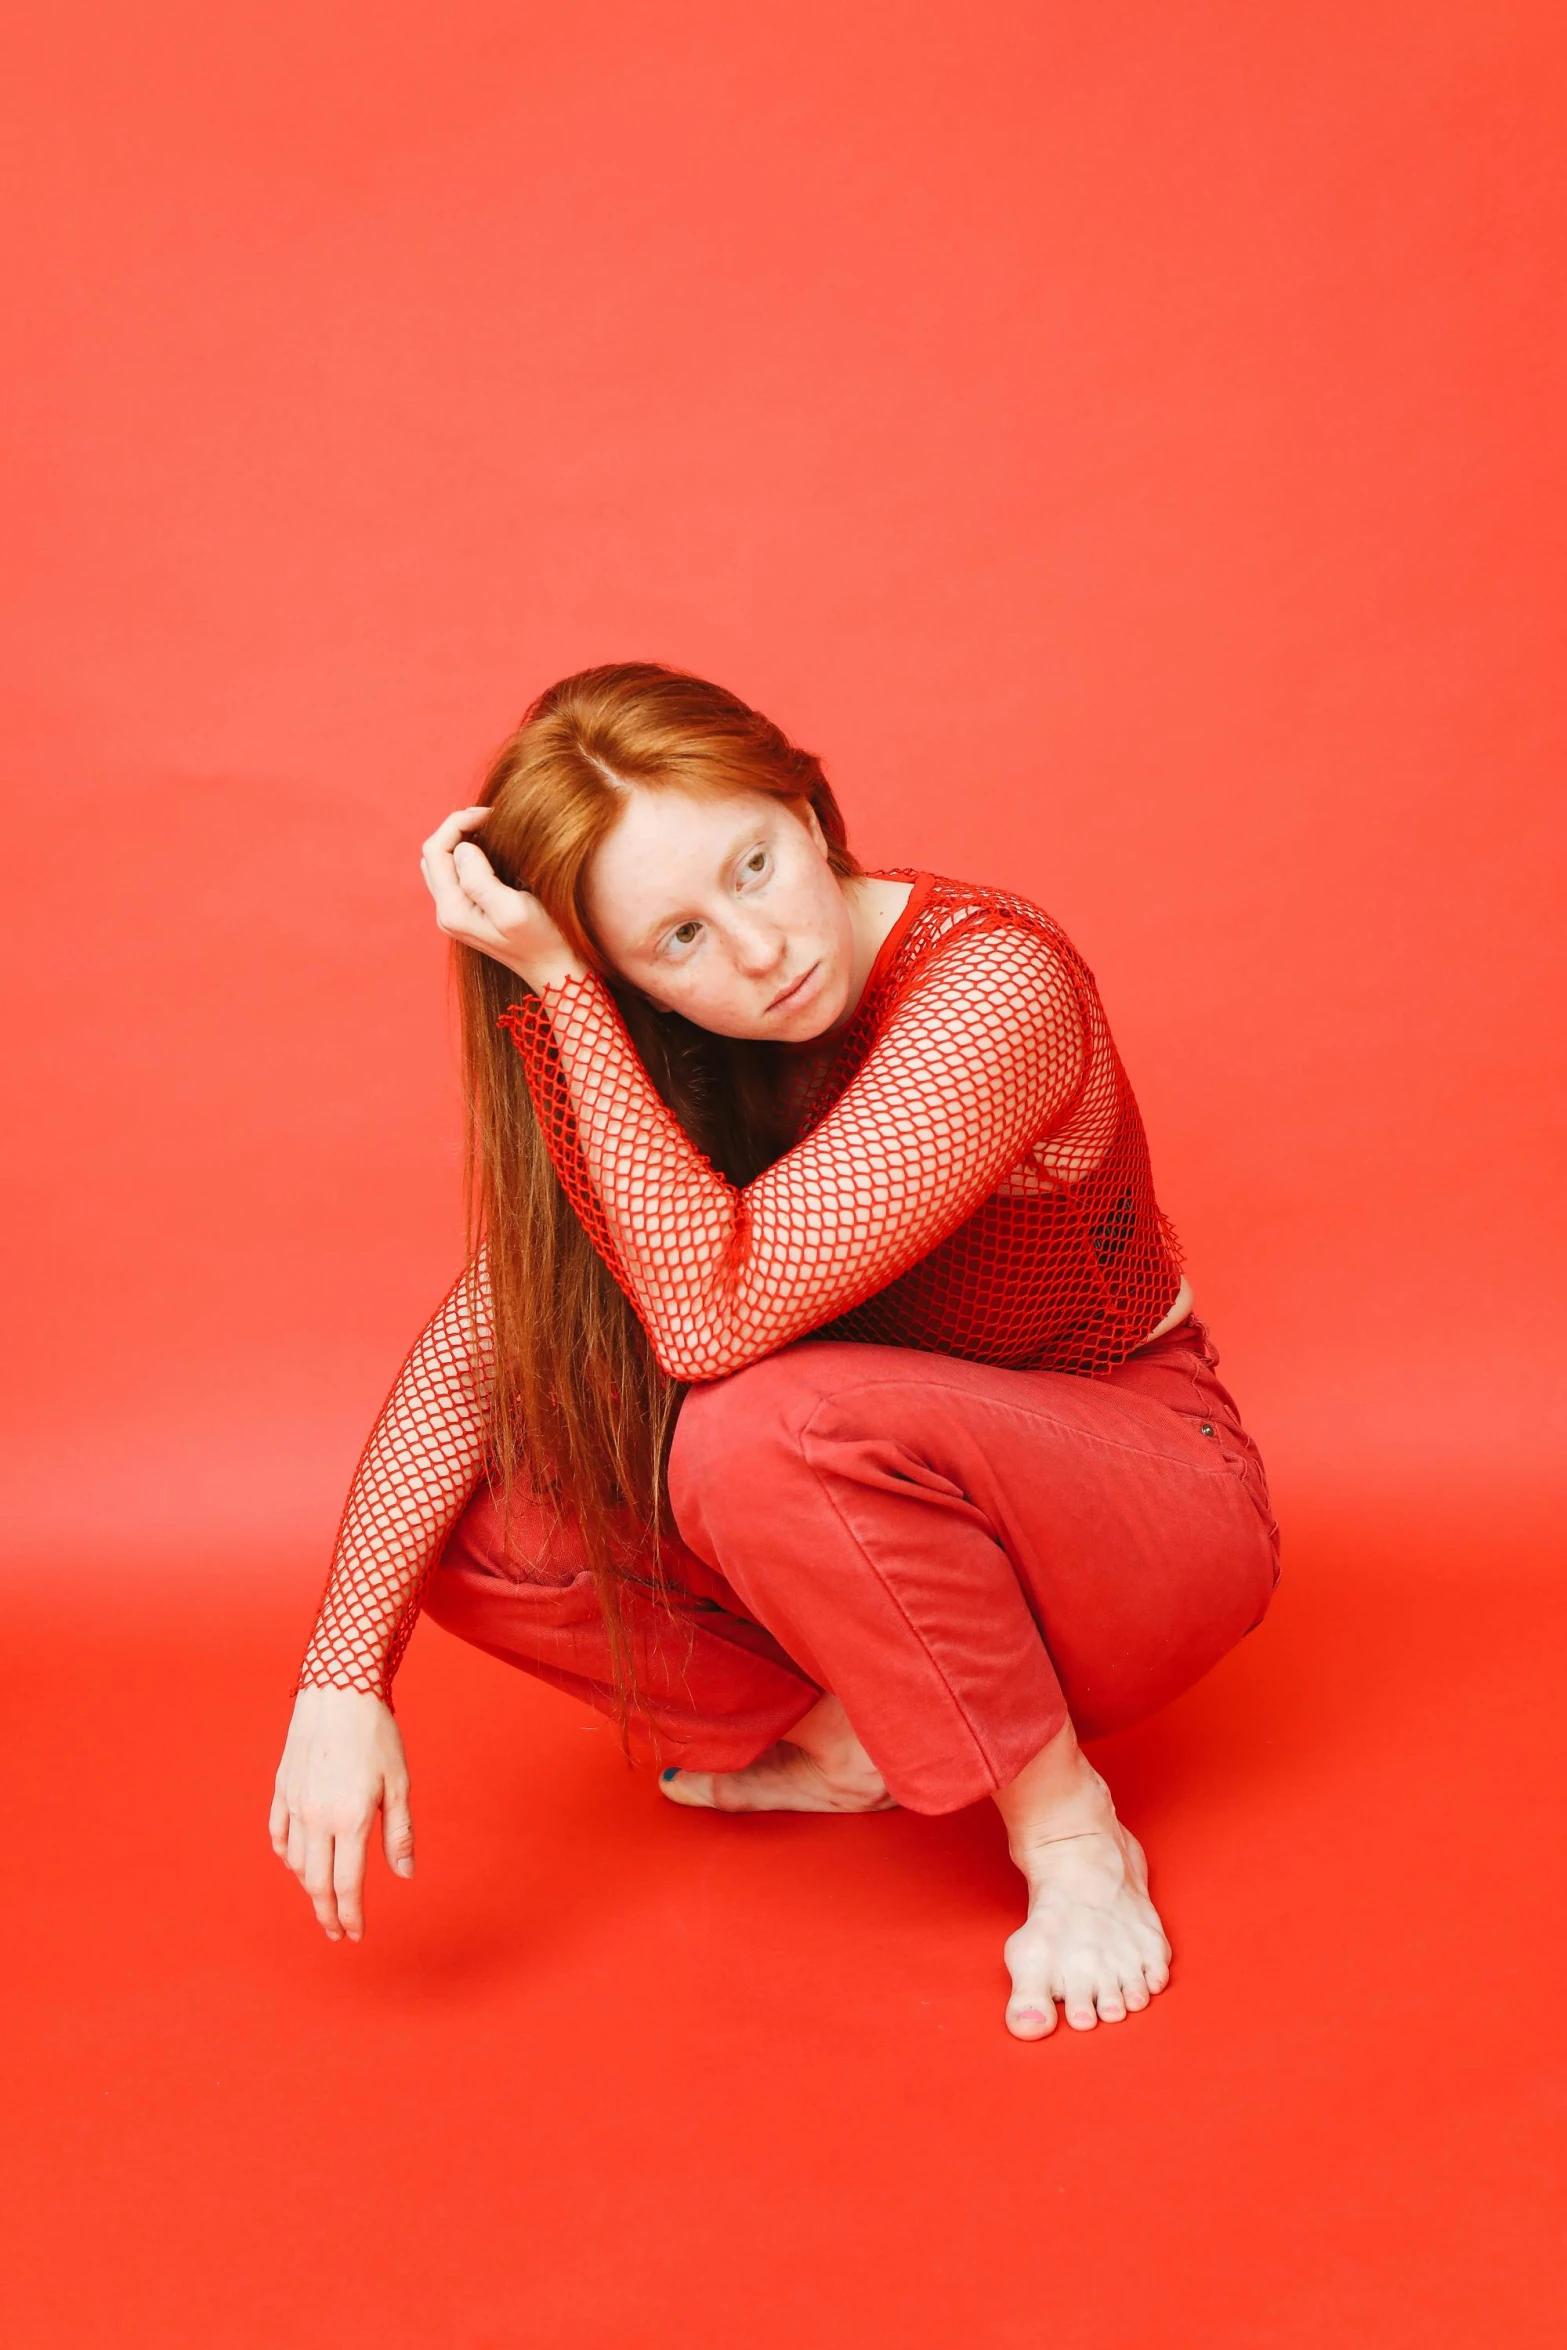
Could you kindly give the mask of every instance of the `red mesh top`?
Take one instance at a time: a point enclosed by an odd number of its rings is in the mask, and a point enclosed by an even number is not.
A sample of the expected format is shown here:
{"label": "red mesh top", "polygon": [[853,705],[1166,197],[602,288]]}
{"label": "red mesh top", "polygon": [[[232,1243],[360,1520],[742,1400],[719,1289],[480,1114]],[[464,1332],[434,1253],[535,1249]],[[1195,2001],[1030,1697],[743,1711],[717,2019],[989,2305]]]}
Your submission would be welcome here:
{"label": "red mesh top", "polygon": [[[592,976],[552,987],[507,1011],[556,1170],[591,1239],[634,1304],[664,1370],[681,1382],[720,1378],[810,1332],[1102,1377],[1162,1321],[1180,1290],[1181,1246],[1154,1198],[1144,1130],[1088,968],[1052,917],[1017,895],[894,868],[878,877],[911,882],[910,899],[877,957],[853,1020],[834,1038],[783,1050],[794,1146],[743,1190],[716,1173],[658,1097],[605,986]],[[459,1282],[416,1345],[373,1431],[351,1490],[324,1603],[299,1684],[355,1687],[387,1697],[427,1572],[482,1471],[485,1362],[471,1361]]]}

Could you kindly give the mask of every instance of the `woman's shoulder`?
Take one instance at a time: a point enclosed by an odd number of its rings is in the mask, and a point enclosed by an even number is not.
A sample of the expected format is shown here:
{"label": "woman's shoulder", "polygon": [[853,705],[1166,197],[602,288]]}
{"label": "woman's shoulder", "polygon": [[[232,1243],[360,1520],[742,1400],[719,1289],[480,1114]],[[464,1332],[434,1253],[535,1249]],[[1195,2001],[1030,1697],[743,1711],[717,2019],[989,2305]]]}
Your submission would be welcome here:
{"label": "woman's shoulder", "polygon": [[928,959],[938,948],[1002,931],[1025,934],[1087,973],[1087,966],[1060,922],[1043,907],[1015,889],[971,881],[910,867],[876,868],[872,878],[910,882],[909,912],[896,961],[904,969]]}

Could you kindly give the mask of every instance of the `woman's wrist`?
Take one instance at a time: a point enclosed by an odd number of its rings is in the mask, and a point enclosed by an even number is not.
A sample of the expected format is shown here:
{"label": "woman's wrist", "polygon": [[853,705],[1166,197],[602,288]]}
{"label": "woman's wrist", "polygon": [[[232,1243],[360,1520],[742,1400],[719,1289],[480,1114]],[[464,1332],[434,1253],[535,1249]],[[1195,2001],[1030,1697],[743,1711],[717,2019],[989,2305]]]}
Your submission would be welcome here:
{"label": "woman's wrist", "polygon": [[529,960],[507,961],[506,967],[536,994],[542,996],[547,990],[591,977],[587,966],[576,958],[566,955],[539,961]]}

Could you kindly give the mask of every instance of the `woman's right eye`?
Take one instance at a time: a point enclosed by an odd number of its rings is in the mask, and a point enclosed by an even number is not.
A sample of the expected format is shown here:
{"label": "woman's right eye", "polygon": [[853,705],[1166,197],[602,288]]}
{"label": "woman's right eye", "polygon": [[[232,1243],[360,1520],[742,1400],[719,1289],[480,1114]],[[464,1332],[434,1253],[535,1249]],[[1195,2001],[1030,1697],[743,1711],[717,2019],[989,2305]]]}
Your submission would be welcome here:
{"label": "woman's right eye", "polygon": [[693,944],[701,926],[696,921],[688,921],[674,928],[670,935],[672,942],[681,945]]}

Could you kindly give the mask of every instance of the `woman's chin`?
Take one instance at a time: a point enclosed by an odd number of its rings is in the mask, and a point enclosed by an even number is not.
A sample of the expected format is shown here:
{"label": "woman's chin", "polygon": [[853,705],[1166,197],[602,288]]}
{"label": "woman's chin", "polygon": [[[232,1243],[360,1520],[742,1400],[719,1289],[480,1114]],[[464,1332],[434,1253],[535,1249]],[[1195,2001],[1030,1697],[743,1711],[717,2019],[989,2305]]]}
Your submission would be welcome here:
{"label": "woman's chin", "polygon": [[780,1042],[799,1045],[817,1041],[826,1037],[843,1025],[846,1007],[843,990],[824,987],[811,990],[808,1000],[803,999],[798,1007],[789,1006],[775,1016],[763,1033]]}

